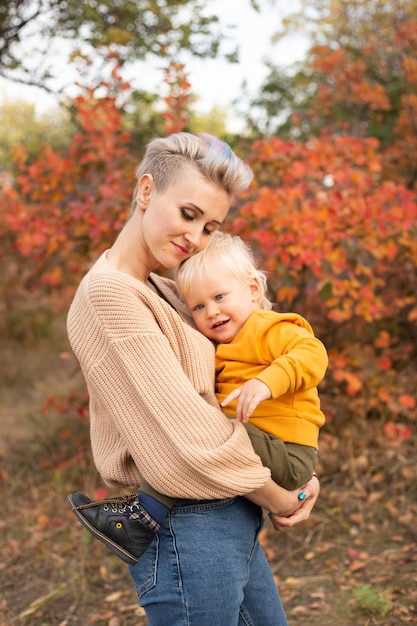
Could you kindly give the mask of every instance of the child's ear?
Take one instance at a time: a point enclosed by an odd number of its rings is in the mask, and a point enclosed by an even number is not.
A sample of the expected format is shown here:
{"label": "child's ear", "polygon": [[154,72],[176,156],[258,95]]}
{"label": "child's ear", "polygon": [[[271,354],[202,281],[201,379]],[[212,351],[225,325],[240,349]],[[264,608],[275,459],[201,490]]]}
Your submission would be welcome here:
{"label": "child's ear", "polygon": [[260,301],[262,290],[260,282],[257,277],[251,277],[249,281],[249,285],[251,290],[252,297],[252,301],[255,302]]}

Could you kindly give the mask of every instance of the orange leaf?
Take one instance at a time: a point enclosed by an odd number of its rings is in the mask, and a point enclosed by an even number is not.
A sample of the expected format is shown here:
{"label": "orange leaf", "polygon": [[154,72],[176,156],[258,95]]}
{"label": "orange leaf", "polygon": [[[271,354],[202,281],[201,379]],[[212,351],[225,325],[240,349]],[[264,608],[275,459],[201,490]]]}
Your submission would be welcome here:
{"label": "orange leaf", "polygon": [[385,348],[389,346],[390,344],[390,338],[391,340],[390,334],[386,331],[381,331],[375,341],[375,347],[380,348]]}
{"label": "orange leaf", "polygon": [[407,408],[411,409],[415,408],[416,404],[415,398],[409,395],[402,394],[404,395],[400,395],[398,399],[401,405]]}
{"label": "orange leaf", "polygon": [[347,383],[347,387],[346,391],[349,396],[353,396],[362,388],[363,384],[361,379],[355,374],[346,371],[345,375],[345,379]]}
{"label": "orange leaf", "polygon": [[408,317],[409,321],[416,321],[417,319],[417,307],[415,307],[408,313]]}

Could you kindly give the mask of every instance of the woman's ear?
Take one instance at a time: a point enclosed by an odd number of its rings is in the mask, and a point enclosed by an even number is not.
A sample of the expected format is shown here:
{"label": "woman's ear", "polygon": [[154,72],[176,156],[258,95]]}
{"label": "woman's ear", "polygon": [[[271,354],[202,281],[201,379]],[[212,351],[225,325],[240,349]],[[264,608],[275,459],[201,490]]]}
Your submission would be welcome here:
{"label": "woman's ear", "polygon": [[141,210],[145,210],[150,200],[154,186],[154,182],[152,174],[147,173],[142,175],[138,182],[137,189],[137,201],[138,205]]}

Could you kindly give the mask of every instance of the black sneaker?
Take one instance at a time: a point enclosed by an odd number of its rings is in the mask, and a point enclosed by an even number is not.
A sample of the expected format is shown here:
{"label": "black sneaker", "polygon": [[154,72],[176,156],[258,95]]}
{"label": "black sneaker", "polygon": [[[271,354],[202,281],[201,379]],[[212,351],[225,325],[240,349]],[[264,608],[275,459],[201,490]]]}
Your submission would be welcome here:
{"label": "black sneaker", "polygon": [[159,526],[137,502],[137,494],[106,499],[93,502],[85,495],[81,493],[74,493],[67,496],[67,501],[70,508],[82,525],[95,537],[101,541],[121,559],[130,565],[135,565],[140,557],[150,544],[154,538]]}

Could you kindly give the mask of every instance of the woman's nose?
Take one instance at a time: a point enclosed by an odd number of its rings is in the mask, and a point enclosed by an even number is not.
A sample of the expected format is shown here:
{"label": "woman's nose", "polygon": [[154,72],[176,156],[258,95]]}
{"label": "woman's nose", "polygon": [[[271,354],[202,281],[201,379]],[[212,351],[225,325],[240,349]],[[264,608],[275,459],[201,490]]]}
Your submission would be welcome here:
{"label": "woman's nose", "polygon": [[190,230],[185,234],[185,238],[195,249],[199,249],[201,241],[202,235],[200,228],[195,227],[197,228],[190,228]]}

